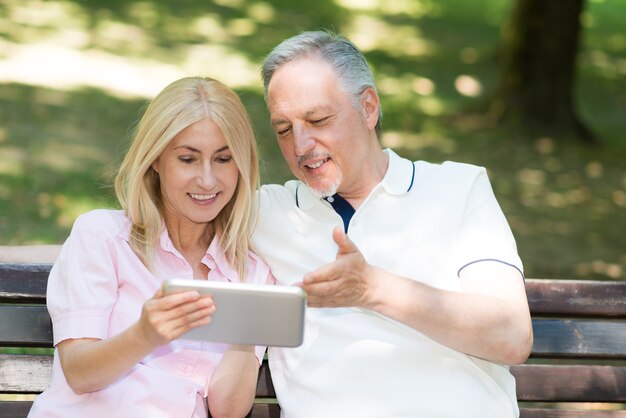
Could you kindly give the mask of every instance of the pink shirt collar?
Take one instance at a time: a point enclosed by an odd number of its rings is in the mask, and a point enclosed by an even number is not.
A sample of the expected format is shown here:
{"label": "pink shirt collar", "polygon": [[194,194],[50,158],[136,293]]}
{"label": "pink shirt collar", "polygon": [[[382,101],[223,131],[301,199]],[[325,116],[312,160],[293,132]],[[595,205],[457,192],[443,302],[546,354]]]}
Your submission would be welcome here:
{"label": "pink shirt collar", "polygon": [[[232,268],[225,255],[220,249],[221,237],[216,235],[209,246],[205,255],[202,260],[211,270],[218,269],[222,276],[231,282],[239,282],[240,280],[238,272]],[[161,251],[172,253],[177,257],[184,260],[184,258],[175,247],[169,236],[167,228],[163,224],[159,240],[159,246]],[[124,217],[124,223],[117,236],[127,242],[129,241],[131,227],[131,223],[128,217]]]}

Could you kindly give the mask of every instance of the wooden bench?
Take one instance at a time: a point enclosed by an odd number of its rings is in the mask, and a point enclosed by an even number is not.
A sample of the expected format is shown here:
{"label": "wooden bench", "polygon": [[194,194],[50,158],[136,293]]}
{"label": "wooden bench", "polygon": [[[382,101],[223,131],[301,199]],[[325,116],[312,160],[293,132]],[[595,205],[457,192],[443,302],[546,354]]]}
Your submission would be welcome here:
{"label": "wooden bench", "polygon": [[[522,418],[626,418],[626,282],[527,279],[526,286],[532,314],[535,339],[531,358],[526,364],[510,367],[517,380],[517,393]],[[6,264],[0,264],[0,349],[7,347],[51,347],[52,335],[51,323],[45,306],[45,290],[50,264]],[[50,378],[52,358],[49,354],[0,354],[0,418],[21,418],[27,415],[33,399],[16,399],[10,395],[38,394],[46,388]],[[260,418],[280,417],[268,367],[264,364],[261,370],[257,392],[257,399],[249,417]]]}

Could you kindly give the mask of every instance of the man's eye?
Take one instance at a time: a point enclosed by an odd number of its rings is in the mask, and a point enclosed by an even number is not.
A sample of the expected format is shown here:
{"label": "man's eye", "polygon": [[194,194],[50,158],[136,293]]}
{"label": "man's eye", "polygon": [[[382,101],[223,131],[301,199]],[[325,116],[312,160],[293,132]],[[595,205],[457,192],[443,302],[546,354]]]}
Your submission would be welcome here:
{"label": "man's eye", "polygon": [[315,125],[320,125],[327,121],[330,118],[328,117],[324,117],[319,119],[313,120],[310,122]]}
{"label": "man's eye", "polygon": [[290,129],[291,128],[285,128],[287,129],[283,129],[276,132],[278,136],[283,136],[289,133]]}

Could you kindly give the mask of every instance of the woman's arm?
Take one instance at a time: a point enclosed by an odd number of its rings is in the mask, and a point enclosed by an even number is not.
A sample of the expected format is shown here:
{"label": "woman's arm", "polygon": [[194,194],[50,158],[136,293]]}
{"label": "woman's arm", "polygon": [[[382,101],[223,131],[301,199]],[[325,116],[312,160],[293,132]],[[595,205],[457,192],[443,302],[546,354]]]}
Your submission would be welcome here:
{"label": "woman's arm", "polygon": [[212,418],[240,418],[245,416],[251,409],[255,396],[258,376],[259,362],[256,356],[254,346],[232,345],[224,354],[213,375],[209,384],[208,397],[208,405]]}
{"label": "woman's arm", "polygon": [[215,308],[210,296],[201,296],[196,292],[177,293],[164,296],[161,288],[153,297],[144,303],[140,319],[120,334],[104,340],[90,338],[70,339],[60,342],[57,347],[62,368],[68,384],[76,394],[80,394],[100,390],[113,383],[125,374],[137,363],[156,348],[175,339],[192,328],[208,323]]}

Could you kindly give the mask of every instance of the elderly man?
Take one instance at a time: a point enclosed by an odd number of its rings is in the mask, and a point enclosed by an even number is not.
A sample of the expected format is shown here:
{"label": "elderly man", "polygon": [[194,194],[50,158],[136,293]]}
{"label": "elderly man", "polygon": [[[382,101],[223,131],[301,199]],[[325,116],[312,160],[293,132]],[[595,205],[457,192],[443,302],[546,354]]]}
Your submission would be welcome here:
{"label": "elderly man", "polygon": [[520,260],[512,233],[493,194],[486,172],[482,167],[450,162],[435,164],[404,159],[389,149],[381,149],[381,107],[371,72],[363,54],[345,37],[321,31],[302,33],[282,42],[266,58],[262,71],[267,105],[280,150],[297,180],[262,187],[260,215],[253,239],[256,248],[270,265],[278,283],[301,285],[309,294],[304,343],[298,348],[270,348],[269,357],[271,372],[284,417],[451,417],[518,417],[515,382],[506,365],[524,362],[532,346],[532,330]]}

